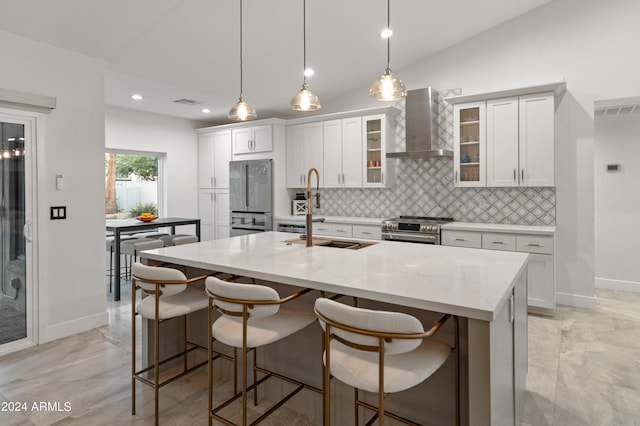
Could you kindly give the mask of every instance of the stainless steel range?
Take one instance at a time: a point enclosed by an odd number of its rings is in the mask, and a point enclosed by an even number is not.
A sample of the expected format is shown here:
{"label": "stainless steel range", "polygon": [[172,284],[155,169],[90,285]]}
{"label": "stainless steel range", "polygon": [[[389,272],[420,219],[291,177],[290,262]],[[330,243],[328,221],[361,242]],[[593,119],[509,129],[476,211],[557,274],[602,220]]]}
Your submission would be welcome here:
{"label": "stainless steel range", "polygon": [[411,242],[440,245],[440,228],[442,224],[452,222],[454,218],[438,217],[401,216],[397,218],[387,219],[382,222],[382,239],[385,240]]}

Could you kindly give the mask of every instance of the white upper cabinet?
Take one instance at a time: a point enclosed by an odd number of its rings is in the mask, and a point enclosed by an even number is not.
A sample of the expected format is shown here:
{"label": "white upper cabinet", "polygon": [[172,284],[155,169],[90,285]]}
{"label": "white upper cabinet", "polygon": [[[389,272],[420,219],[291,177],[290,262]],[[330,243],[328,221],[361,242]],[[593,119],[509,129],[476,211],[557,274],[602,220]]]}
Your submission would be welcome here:
{"label": "white upper cabinet", "polygon": [[324,121],[324,169],[323,186],[327,188],[345,188],[350,187],[355,188],[362,187],[362,166],[363,162],[362,147],[362,117],[357,117]]}
{"label": "white upper cabinet", "polygon": [[273,136],[272,125],[267,125],[255,126],[232,129],[233,146],[233,155],[255,153],[272,151],[273,147]]}
{"label": "white upper cabinet", "polygon": [[518,97],[510,97],[510,98],[490,100],[487,103],[487,186],[494,186],[503,187],[520,185],[518,176],[519,170],[518,161],[519,153],[518,142],[519,136]]}
{"label": "white upper cabinet", "polygon": [[486,150],[486,105],[484,101],[467,103],[454,105],[454,185],[458,187],[472,187],[485,186]]}
{"label": "white upper cabinet", "polygon": [[384,114],[379,115],[365,116],[362,119],[363,131],[363,187],[385,187],[392,186],[394,182],[394,173],[391,172],[394,165],[392,161],[387,168],[388,163],[386,156],[387,152],[392,152],[395,146],[394,131],[394,126],[390,125],[392,118]]}
{"label": "white upper cabinet", "polygon": [[552,92],[491,100],[487,101],[487,186],[554,186],[554,97]]}
{"label": "white upper cabinet", "polygon": [[544,93],[546,94],[520,96],[519,101],[519,148],[520,152],[519,159],[521,185],[532,186],[554,186],[554,155],[555,137],[554,116],[555,106],[553,93]]}
{"label": "white upper cabinet", "polygon": [[231,130],[223,130],[221,131],[206,133],[202,133],[198,135],[198,162],[199,188],[229,188],[229,161],[231,161]]}
{"label": "white upper cabinet", "polygon": [[316,122],[287,126],[286,131],[286,183],[288,188],[305,188],[307,185],[307,175],[309,168],[314,167],[319,171],[321,181],[320,186],[324,186],[322,182],[324,175],[323,148],[323,122]]}

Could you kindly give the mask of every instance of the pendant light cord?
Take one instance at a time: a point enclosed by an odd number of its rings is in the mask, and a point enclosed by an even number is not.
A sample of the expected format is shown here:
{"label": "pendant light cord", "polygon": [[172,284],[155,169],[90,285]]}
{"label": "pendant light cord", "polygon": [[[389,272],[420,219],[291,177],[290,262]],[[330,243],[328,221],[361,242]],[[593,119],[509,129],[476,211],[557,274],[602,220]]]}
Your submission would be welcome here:
{"label": "pendant light cord", "polygon": [[[390,69],[390,42],[391,34],[387,39],[387,69]],[[390,25],[390,0],[387,0],[388,5],[387,12],[387,30],[391,30]]]}
{"label": "pendant light cord", "polygon": [[306,0],[303,0],[303,83],[306,84]]}
{"label": "pendant light cord", "polygon": [[242,17],[243,11],[243,0],[240,0],[240,98],[244,97],[243,96],[243,35],[243,21]]}

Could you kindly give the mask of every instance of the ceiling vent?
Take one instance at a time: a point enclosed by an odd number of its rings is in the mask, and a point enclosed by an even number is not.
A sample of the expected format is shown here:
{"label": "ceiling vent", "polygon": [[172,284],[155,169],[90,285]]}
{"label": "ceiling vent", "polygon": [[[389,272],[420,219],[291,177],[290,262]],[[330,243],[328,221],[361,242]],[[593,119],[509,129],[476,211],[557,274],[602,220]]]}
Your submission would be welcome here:
{"label": "ceiling vent", "polygon": [[172,102],[184,105],[192,106],[193,105],[201,104],[203,102],[184,98],[176,100],[175,100]]}

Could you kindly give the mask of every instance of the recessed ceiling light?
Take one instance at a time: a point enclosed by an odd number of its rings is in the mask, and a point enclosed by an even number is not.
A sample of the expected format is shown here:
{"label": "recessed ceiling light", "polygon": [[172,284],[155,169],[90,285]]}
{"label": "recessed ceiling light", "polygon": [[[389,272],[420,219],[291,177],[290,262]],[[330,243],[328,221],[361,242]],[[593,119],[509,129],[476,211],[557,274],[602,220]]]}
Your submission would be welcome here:
{"label": "recessed ceiling light", "polygon": [[305,77],[309,77],[314,75],[314,70],[310,68],[306,68],[304,71],[304,75]]}
{"label": "recessed ceiling light", "polygon": [[203,108],[202,110],[202,114],[203,113],[207,114],[211,112],[211,110],[207,108]]}
{"label": "recessed ceiling light", "polygon": [[383,38],[389,38],[393,33],[393,31],[391,29],[387,28],[383,30],[380,35],[382,39]]}
{"label": "recessed ceiling light", "polygon": [[131,97],[132,99],[137,101],[142,100],[143,100],[143,96],[139,94],[136,93],[136,94],[131,95]]}

